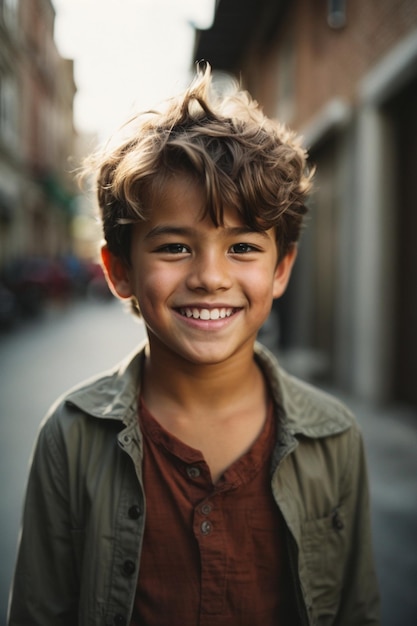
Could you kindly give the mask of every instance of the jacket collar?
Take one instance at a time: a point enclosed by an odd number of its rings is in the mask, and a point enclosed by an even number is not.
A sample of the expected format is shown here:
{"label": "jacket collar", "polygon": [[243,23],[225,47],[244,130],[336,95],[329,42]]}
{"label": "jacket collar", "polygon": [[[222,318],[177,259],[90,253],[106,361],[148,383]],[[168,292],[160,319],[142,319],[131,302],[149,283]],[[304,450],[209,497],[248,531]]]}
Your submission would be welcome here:
{"label": "jacket collar", "polygon": [[132,411],[136,411],[138,394],[140,385],[142,367],[148,342],[144,341],[137,349],[120,362],[115,368],[100,374],[71,390],[67,396],[66,401],[80,409],[84,412],[96,418],[118,420],[126,424],[128,421],[127,417]]}
{"label": "jacket collar", "polygon": [[280,367],[274,355],[258,342],[255,346],[255,355],[270,385],[271,392],[277,407],[282,426],[290,435],[302,435],[312,438],[318,438],[341,433],[349,429],[352,425],[354,418],[350,411],[336,398],[313,386],[289,374]]}
{"label": "jacket collar", "polygon": [[[293,377],[280,368],[275,357],[261,344],[255,343],[255,356],[268,381],[277,410],[282,431],[290,438],[297,435],[303,435],[310,438],[318,438],[343,432],[352,426],[353,416],[338,400],[304,382]],[[135,352],[127,357],[114,369],[88,381],[81,386],[74,389],[67,395],[66,401],[92,416],[101,419],[119,420],[127,426],[136,420],[137,404],[142,368],[147,347],[146,340]]]}

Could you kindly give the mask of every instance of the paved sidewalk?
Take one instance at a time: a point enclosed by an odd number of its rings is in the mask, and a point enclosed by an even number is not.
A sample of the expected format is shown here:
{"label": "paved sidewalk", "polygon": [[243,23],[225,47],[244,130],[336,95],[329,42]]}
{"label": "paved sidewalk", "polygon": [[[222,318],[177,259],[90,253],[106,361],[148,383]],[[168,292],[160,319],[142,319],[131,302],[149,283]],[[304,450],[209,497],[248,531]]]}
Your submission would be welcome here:
{"label": "paved sidewalk", "polygon": [[382,597],[382,626],[415,626],[417,622],[417,595],[415,589],[417,581],[417,411],[396,407],[376,408],[348,398],[347,402],[356,414],[362,427],[367,450],[370,479],[375,555]]}

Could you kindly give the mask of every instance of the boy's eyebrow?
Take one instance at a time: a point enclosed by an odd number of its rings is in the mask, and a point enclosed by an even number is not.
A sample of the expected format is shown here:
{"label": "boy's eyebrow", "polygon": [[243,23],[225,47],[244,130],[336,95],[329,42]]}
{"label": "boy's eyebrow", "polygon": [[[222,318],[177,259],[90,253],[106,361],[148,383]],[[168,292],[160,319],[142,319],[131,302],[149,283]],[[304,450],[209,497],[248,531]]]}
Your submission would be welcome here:
{"label": "boy's eyebrow", "polygon": [[[167,225],[158,225],[150,229],[143,239],[150,240],[163,235],[186,236],[198,235],[198,231],[191,227],[184,227],[166,224]],[[263,237],[267,237],[266,231],[253,229],[248,226],[240,226],[236,227],[223,227],[221,231],[225,232],[228,236],[240,236],[257,234]]]}
{"label": "boy's eyebrow", "polygon": [[183,236],[190,235],[193,229],[171,225],[166,225],[159,225],[152,228],[147,232],[144,238],[145,240],[152,239],[162,235],[170,235]]}
{"label": "boy's eyebrow", "polygon": [[226,231],[228,235],[234,236],[238,236],[251,235],[256,234],[261,236],[267,238],[268,236],[265,230],[256,230],[248,226],[242,226],[240,227],[225,227],[224,231]]}

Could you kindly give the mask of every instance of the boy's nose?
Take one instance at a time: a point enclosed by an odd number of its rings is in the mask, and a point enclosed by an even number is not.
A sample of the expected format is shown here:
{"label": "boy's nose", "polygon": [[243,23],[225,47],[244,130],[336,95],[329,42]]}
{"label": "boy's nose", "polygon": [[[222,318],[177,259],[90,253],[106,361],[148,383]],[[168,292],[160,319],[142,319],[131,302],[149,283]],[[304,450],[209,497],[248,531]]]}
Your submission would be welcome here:
{"label": "boy's nose", "polygon": [[200,289],[208,292],[212,292],[220,290],[228,290],[231,286],[231,277],[228,268],[228,262],[224,255],[217,255],[209,252],[198,256],[193,260],[187,280],[187,287],[193,290]]}

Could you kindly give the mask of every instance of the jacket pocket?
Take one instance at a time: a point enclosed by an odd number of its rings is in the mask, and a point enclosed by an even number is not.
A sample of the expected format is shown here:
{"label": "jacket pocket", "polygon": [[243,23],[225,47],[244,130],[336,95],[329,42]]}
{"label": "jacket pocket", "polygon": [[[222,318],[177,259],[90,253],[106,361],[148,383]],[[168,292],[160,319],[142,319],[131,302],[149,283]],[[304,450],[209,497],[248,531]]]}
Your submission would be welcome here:
{"label": "jacket pocket", "polygon": [[336,507],[328,515],[322,518],[306,521],[301,527],[301,549],[308,575],[308,582],[313,604],[313,612],[320,624],[332,624],[338,609],[343,582],[343,575],[345,568],[346,546],[346,538],[345,519],[343,507]]}

